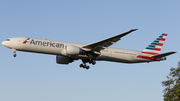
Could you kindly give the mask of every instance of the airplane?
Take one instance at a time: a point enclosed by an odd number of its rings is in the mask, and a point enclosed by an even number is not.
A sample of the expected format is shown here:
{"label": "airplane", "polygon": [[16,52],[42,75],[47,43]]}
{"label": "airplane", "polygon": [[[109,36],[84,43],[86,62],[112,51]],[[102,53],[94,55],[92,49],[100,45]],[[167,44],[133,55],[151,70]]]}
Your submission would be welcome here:
{"label": "airplane", "polygon": [[14,53],[13,57],[16,57],[16,51],[21,51],[39,53],[47,54],[56,55],[56,63],[61,64],[68,64],[73,62],[76,60],[82,60],[82,64],[80,64],[80,68],[81,67],[87,69],[91,68],[85,63],[88,63],[94,65],[96,64],[96,61],[106,61],[124,63],[141,63],[145,62],[149,63],[149,62],[166,60],[166,56],[177,53],[173,51],[160,54],[161,49],[167,36],[168,35],[164,33],[162,34],[142,51],[129,50],[125,49],[113,48],[109,47],[114,44],[115,44],[123,37],[134,31],[138,30],[136,29],[132,29],[128,31],[106,39],[93,43],[87,45],[83,44],[74,43],[58,41],[49,40],[45,39],[41,39],[26,37],[21,37],[9,38],[2,42],[2,44],[6,47],[11,49]]}

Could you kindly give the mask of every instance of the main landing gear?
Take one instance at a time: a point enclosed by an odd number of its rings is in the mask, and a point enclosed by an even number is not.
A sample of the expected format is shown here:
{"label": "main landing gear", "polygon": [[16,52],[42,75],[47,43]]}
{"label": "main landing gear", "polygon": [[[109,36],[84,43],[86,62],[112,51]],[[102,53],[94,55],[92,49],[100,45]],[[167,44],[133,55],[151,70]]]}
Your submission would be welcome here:
{"label": "main landing gear", "polygon": [[88,63],[94,65],[97,63],[93,60],[82,60],[83,64],[80,64],[79,66],[87,69],[87,71],[90,67],[91,66],[87,66],[86,63]]}
{"label": "main landing gear", "polygon": [[17,56],[16,51],[16,49],[10,49],[12,50],[14,54],[13,55],[15,58]]}
{"label": "main landing gear", "polygon": [[91,67],[87,66],[85,65],[87,64],[80,64],[80,68],[81,67],[88,69]]}

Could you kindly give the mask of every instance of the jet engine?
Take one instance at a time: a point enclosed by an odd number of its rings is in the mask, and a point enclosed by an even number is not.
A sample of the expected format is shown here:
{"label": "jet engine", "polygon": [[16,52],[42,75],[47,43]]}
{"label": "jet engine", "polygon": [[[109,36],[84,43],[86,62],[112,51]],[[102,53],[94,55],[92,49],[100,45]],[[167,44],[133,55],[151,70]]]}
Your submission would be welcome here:
{"label": "jet engine", "polygon": [[78,55],[83,53],[84,52],[80,47],[72,46],[65,46],[65,48],[62,52],[61,50],[61,54],[65,56],[72,55]]}
{"label": "jet engine", "polygon": [[74,60],[68,57],[60,56],[62,55],[57,55],[56,58],[56,63],[61,64],[68,64],[73,62]]}

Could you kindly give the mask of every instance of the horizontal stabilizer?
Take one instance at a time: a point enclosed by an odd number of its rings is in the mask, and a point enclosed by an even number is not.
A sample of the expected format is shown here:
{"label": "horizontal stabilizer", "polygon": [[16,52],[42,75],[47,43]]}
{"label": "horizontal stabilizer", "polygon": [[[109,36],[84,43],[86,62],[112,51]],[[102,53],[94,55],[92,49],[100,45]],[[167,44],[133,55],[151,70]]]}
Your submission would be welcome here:
{"label": "horizontal stabilizer", "polygon": [[174,51],[170,52],[169,52],[156,55],[150,56],[154,58],[159,58],[164,57],[175,53],[177,52],[172,52]]}

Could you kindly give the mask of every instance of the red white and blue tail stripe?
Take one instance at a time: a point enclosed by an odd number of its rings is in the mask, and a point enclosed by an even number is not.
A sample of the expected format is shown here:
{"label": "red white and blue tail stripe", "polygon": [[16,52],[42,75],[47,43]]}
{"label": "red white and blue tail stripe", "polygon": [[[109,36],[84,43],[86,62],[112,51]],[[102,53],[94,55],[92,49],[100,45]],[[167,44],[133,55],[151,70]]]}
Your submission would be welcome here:
{"label": "red white and blue tail stripe", "polygon": [[142,53],[152,55],[158,55],[160,52],[165,40],[167,36],[168,35],[163,33],[162,35],[161,35],[147,47],[142,51]]}

